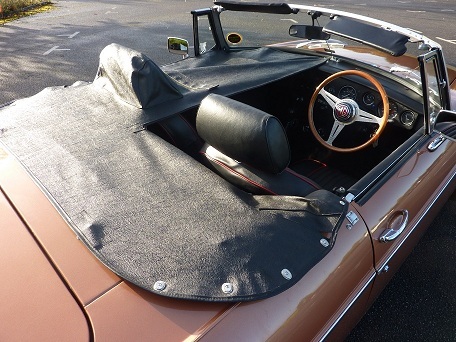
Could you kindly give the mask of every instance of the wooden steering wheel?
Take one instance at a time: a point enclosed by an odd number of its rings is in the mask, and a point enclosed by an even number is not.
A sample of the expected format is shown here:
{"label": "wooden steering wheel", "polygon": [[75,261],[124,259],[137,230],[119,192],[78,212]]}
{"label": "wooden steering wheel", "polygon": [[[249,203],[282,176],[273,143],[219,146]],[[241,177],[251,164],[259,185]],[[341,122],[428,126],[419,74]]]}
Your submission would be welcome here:
{"label": "wooden steering wheel", "polygon": [[[308,113],[308,118],[311,131],[319,143],[331,150],[339,152],[354,152],[366,147],[373,143],[380,135],[386,126],[389,112],[389,102],[386,92],[381,84],[376,79],[365,72],[357,70],[346,70],[334,74],[325,79],[315,90],[310,101]],[[355,100],[349,99],[341,99],[325,90],[324,87],[335,79],[349,75],[353,75],[363,77],[372,83],[380,94],[383,104],[383,114],[381,118],[367,112],[361,109]],[[333,142],[344,128],[354,123],[354,122],[371,123],[377,124],[379,127],[367,141],[357,146],[347,148],[334,146]],[[327,140],[324,140],[318,132],[314,120],[314,104],[320,94],[333,110],[333,114],[334,122],[331,131]]]}

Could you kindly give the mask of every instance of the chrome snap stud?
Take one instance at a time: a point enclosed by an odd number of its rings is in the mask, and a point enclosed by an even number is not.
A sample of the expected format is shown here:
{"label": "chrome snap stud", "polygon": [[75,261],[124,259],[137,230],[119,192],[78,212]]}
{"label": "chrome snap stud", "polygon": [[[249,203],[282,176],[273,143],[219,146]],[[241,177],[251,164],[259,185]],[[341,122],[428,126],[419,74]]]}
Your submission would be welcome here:
{"label": "chrome snap stud", "polygon": [[222,291],[227,294],[229,294],[233,292],[233,285],[230,283],[224,283],[222,286]]}
{"label": "chrome snap stud", "polygon": [[329,242],[325,239],[321,239],[320,242],[322,246],[326,248],[327,247],[329,246]]}
{"label": "chrome snap stud", "polygon": [[292,278],[292,273],[287,269],[283,269],[281,272],[282,276],[287,280],[293,279]]}
{"label": "chrome snap stud", "polygon": [[156,283],[155,281],[154,287],[153,285],[154,290],[159,291],[163,291],[166,287],[167,286],[166,282],[162,281],[157,281]]}

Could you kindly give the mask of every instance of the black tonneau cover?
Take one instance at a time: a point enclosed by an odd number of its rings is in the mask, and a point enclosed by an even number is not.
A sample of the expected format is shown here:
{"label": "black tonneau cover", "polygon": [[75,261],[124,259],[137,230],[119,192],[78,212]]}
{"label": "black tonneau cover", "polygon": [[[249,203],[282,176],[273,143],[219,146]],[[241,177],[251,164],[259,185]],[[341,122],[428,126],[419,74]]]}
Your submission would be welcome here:
{"label": "black tonneau cover", "polygon": [[[332,248],[321,244],[323,230],[334,237],[346,206],[340,204],[337,196],[325,191],[317,191],[306,198],[254,196],[233,187],[192,158],[147,130],[134,131],[135,125],[152,112],[122,100],[121,90],[138,99],[137,88],[126,89],[131,74],[119,74],[123,79],[100,79],[113,72],[103,70],[95,83],[81,83],[68,87],[49,88],[32,97],[18,101],[0,109],[0,142],[15,154],[53,200],[79,237],[100,260],[121,277],[143,288],[161,295],[179,298],[213,301],[244,301],[269,297],[291,287]],[[121,55],[130,58],[141,55],[121,51]],[[121,65],[138,65],[138,59],[134,63],[121,59]],[[186,101],[185,94],[171,101]],[[157,69],[148,75],[160,74]],[[170,83],[172,89],[180,87]],[[113,82],[117,87],[108,87]],[[145,70],[141,62],[139,68]]]}
{"label": "black tonneau cover", "polygon": [[251,89],[259,87],[269,83],[318,66],[326,62],[326,57],[299,55],[270,48],[261,48],[250,50],[233,51],[229,53],[222,51],[211,51],[196,58],[189,58],[160,68],[146,55],[116,44],[111,44],[104,48],[100,55],[100,65],[94,84],[99,88],[104,88],[118,98],[141,110],[134,123],[136,129],[140,129],[143,124],[154,122],[197,106],[207,94],[212,93],[229,96]]}

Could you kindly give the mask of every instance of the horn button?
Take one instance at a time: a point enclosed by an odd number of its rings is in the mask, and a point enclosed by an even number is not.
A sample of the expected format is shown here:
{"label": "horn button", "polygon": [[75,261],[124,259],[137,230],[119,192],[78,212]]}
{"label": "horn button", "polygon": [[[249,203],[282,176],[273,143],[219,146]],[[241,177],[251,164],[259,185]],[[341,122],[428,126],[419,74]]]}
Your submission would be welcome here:
{"label": "horn button", "polygon": [[349,124],[355,121],[356,115],[358,114],[359,108],[358,104],[354,100],[348,99],[344,99],[337,102],[334,107],[333,113],[334,119],[342,124]]}

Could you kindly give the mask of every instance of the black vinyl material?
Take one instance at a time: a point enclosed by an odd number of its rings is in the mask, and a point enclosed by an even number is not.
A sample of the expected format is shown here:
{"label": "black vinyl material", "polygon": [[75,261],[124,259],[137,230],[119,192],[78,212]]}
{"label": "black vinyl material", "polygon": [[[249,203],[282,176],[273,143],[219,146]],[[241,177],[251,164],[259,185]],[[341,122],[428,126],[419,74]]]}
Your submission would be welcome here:
{"label": "black vinyl material", "polygon": [[110,92],[117,95],[124,101],[138,108],[149,108],[161,103],[182,98],[181,90],[179,90],[179,86],[168,77],[150,58],[143,54],[116,44],[110,44],[102,50],[96,79],[100,86],[107,88]]}
{"label": "black vinyl material", "polygon": [[288,142],[283,126],[277,118],[251,106],[219,95],[211,94],[202,101],[197,114],[196,121],[197,132],[206,142],[222,152],[240,162],[245,162],[257,169],[275,174],[282,172],[288,165],[290,161],[290,154]]}
{"label": "black vinyl material", "polygon": [[150,128],[151,131],[157,134],[166,140],[186,153],[197,159],[199,158],[199,152],[204,143],[204,142],[197,133],[195,129],[182,114],[178,114],[167,118],[157,123],[156,127]]}
{"label": "black vinyl material", "polygon": [[275,195],[298,196],[306,196],[316,190],[320,189],[319,185],[308,178],[295,172],[286,167],[280,174],[274,174],[262,171],[250,166],[249,164],[239,162],[218,151],[211,146],[206,144],[202,149],[202,153],[215,171],[221,175],[222,177],[243,190],[253,194]]}
{"label": "black vinyl material", "polygon": [[207,142],[201,151],[213,169],[228,181],[242,189],[253,194],[260,194],[305,196],[320,188],[316,183],[305,177],[294,172],[287,167],[290,161],[290,153],[288,141],[284,128],[277,118],[262,111],[240,102],[218,95],[211,94],[202,101],[197,114],[196,123],[198,133]]}

